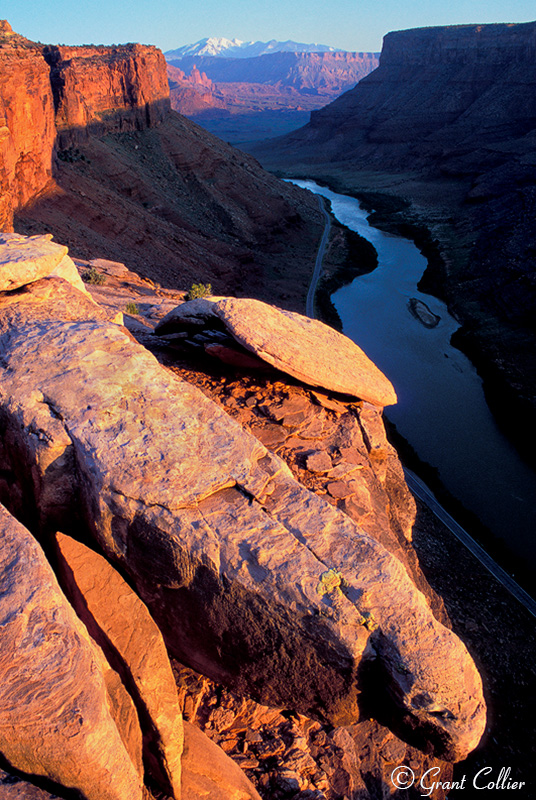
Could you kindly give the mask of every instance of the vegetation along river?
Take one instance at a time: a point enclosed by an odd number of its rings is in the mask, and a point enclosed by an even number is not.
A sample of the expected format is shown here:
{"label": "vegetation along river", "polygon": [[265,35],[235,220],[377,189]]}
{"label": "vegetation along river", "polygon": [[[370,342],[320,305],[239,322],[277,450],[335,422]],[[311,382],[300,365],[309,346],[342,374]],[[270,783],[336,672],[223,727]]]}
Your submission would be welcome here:
{"label": "vegetation along river", "polygon": [[420,458],[437,469],[443,485],[532,571],[536,563],[536,473],[524,462],[496,424],[485,400],[481,381],[474,367],[463,353],[450,345],[450,337],[459,326],[442,301],[418,291],[417,284],[426,266],[426,260],[412,241],[384,232],[369,225],[367,215],[356,199],[333,192],[309,180],[294,180],[296,184],[328,199],[334,215],[340,222],[372,243],[378,253],[378,267],[370,273],[359,277],[333,294],[332,301],[342,321],[344,333],[356,342],[392,381],[399,397],[398,405],[386,408],[385,415],[412,446]]}

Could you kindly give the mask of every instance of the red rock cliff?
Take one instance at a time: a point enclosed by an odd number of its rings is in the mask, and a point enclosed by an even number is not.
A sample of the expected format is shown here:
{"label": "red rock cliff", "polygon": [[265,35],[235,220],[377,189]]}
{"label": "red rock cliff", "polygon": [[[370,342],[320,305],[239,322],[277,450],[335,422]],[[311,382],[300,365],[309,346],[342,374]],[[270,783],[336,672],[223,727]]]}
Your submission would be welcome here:
{"label": "red rock cliff", "polygon": [[155,47],[135,44],[114,47],[80,47],[48,46],[44,48],[43,55],[50,68],[50,81],[54,98],[57,129],[63,140],[79,136],[80,129],[96,126],[98,132],[108,131],[139,130],[154,126],[163,120],[169,109],[169,95],[165,61],[161,52]]}
{"label": "red rock cliff", "polygon": [[12,230],[14,213],[52,187],[52,163],[55,144],[65,147],[87,135],[89,129],[99,133],[146,129],[163,121],[169,109],[169,95],[165,62],[162,53],[154,47],[132,44],[110,47],[88,47],[40,46],[14,33],[6,20],[0,22],[0,229]]}
{"label": "red rock cliff", "polygon": [[51,166],[55,135],[54,106],[49,80],[49,70],[38,47],[12,32],[8,22],[0,21],[0,229],[11,229],[13,212],[39,194],[52,180]]}

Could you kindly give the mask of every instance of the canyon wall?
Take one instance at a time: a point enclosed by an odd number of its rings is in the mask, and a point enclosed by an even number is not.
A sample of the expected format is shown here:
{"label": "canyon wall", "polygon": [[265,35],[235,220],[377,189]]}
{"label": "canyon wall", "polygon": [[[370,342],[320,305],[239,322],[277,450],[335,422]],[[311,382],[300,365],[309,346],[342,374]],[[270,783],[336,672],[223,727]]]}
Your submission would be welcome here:
{"label": "canyon wall", "polygon": [[[161,283],[183,287],[201,281],[211,282],[217,291],[242,292],[300,308],[306,295],[311,263],[323,222],[315,199],[265,173],[254,159],[234,150],[171,110],[165,60],[155,47],[132,44],[106,47],[37,45],[12,32],[6,21],[0,35],[0,176],[2,187],[0,228],[33,234],[48,230],[67,243],[80,258],[98,256],[128,262],[131,267]],[[289,288],[282,257],[285,252],[292,261],[296,279]]]}
{"label": "canyon wall", "polygon": [[[536,74],[534,55],[536,44],[536,23],[513,25],[459,26],[391,32],[385,37],[379,67],[356,86],[329,105],[313,113],[309,125],[279,144],[284,148],[300,147],[300,156],[315,161],[357,161],[360,168],[389,166],[407,171],[421,168],[443,170],[456,174],[473,174],[478,166],[486,167],[505,160],[509,155],[494,146],[511,138],[526,136],[536,126],[536,99],[532,90]],[[484,149],[493,146],[491,153]]]}
{"label": "canyon wall", "polygon": [[162,121],[169,109],[169,96],[163,55],[156,48],[134,44],[115,47],[90,47],[40,46],[13,32],[7,20],[0,22],[0,183],[2,199],[0,203],[0,229],[12,229],[14,212],[54,187],[52,176],[55,149],[72,145],[82,136],[87,138],[89,126],[99,133],[150,128]]}
{"label": "canyon wall", "polygon": [[0,21],[0,229],[11,227],[14,210],[22,206],[48,186],[52,180],[52,158],[55,136],[54,106],[49,81],[49,70],[38,48],[12,32],[8,22]]}
{"label": "canyon wall", "polygon": [[171,59],[168,64],[171,103],[173,108],[195,120],[212,132],[230,142],[262,139],[298,128],[305,123],[311,110],[320,108],[354,85],[378,66],[378,54],[365,52],[276,52],[256,57],[244,58],[225,58],[210,56],[188,56],[178,59]]}
{"label": "canyon wall", "polygon": [[43,49],[43,55],[50,68],[50,80],[56,111],[56,126],[65,142],[65,132],[72,141],[72,129],[85,129],[95,126],[98,132],[136,130],[153,127],[164,119],[169,109],[169,96],[163,55],[156,47],[129,44],[124,46],[100,47],[80,47],[48,46]]}

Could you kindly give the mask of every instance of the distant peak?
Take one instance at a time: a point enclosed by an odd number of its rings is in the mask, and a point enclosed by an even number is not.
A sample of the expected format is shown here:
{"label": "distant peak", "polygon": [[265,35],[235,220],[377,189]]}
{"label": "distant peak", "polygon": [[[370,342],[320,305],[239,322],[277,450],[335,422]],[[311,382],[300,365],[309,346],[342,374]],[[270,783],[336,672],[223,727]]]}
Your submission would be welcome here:
{"label": "distant peak", "polygon": [[183,46],[165,53],[166,60],[170,60],[200,56],[210,56],[222,58],[249,58],[279,52],[334,52],[338,49],[333,47],[316,43],[301,43],[290,40],[283,42],[273,39],[267,42],[259,41],[251,41],[245,42],[238,39],[229,39],[222,37],[211,37],[202,39],[196,43]]}

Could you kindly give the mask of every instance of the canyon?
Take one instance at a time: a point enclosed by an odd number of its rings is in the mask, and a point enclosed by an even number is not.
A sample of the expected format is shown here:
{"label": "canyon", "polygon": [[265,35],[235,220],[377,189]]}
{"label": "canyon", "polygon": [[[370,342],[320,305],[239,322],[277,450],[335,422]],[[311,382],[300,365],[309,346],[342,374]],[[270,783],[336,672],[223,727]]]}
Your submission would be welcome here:
{"label": "canyon", "polygon": [[[51,231],[79,257],[99,256],[125,261],[154,280],[189,285],[200,280],[211,282],[217,291],[237,291],[295,307],[307,293],[309,264],[324,222],[315,201],[301,191],[285,185],[260,168],[254,159],[233,149],[170,109],[165,60],[157,48],[139,45],[87,48],[39,46],[11,32],[5,22],[0,33],[1,108],[0,175],[2,190],[1,228],[30,234]],[[292,285],[286,280],[282,253],[291,253],[296,277]]]}
{"label": "canyon", "polygon": [[378,66],[378,54],[362,52],[271,52],[253,57],[236,57],[185,53],[178,59],[178,50],[166,54],[172,108],[196,121],[208,130],[233,143],[264,138],[287,132],[306,123],[312,110],[320,108],[354,85]]}
{"label": "canyon", "polygon": [[526,431],[533,425],[536,408],[536,375],[534,369],[535,238],[534,209],[536,179],[534,153],[536,110],[532,87],[536,78],[533,58],[536,39],[536,23],[416,29],[386,35],[378,69],[327,107],[312,113],[308,126],[274,141],[248,148],[268,167],[288,175],[309,175],[360,198],[374,213],[375,224],[414,237],[430,259],[420,287],[444,298],[463,328],[456,335],[456,343],[473,359],[485,380],[489,402],[507,431],[531,459],[530,447],[526,446]]}
{"label": "canyon", "polygon": [[[2,233],[0,244],[0,501],[3,637],[0,718],[0,798],[149,798],[316,800],[397,796],[391,777],[394,767],[408,763],[417,775],[436,768],[447,783],[457,762],[479,766],[514,732],[503,697],[513,698],[517,726],[528,727],[526,695],[535,631],[524,615],[452,542],[409,493],[397,453],[386,437],[381,408],[396,399],[389,380],[343,336],[301,315],[324,220],[315,199],[263,171],[254,159],[222,143],[170,109],[163,54],[148,46],[92,47],[41,46],[27,41],[2,24],[0,41]],[[333,224],[325,264],[326,274],[334,273],[364,244]],[[211,281],[217,294],[187,301],[186,288],[200,279]],[[449,584],[441,558],[446,549],[465,581]],[[465,587],[487,596],[486,609],[476,597],[468,613]],[[515,767],[523,767],[520,749],[508,753]],[[515,653],[519,686],[510,677]],[[442,800],[447,792],[437,786],[431,797]]]}

